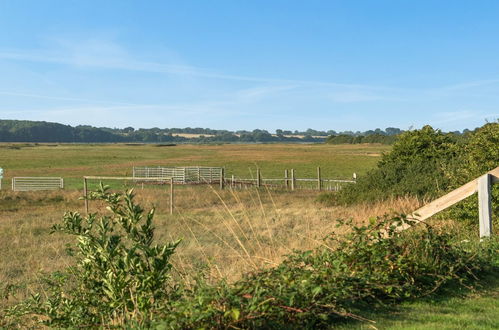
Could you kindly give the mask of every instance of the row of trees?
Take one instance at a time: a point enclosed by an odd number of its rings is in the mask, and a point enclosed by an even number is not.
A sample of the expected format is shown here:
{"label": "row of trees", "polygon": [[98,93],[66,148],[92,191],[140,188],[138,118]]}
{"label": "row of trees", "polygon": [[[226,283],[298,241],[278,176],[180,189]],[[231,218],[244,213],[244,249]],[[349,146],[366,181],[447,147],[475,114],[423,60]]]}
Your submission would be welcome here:
{"label": "row of trees", "polygon": [[[74,127],[57,123],[13,120],[0,120],[0,142],[59,142],[82,143],[109,142],[134,142],[161,143],[192,142],[197,143],[236,142],[248,143],[255,142],[322,142],[325,138],[308,136],[288,136],[272,134],[265,130],[242,131],[234,132],[225,130],[197,129],[186,128],[182,129],[161,129],[157,128],[145,129],[136,129],[129,127],[123,129],[109,128],[100,128],[89,126],[78,126]],[[183,137],[176,134],[199,134],[199,137]]]}
{"label": "row of trees", "polygon": [[[116,142],[167,143],[180,143],[184,142],[197,143],[250,143],[273,142],[325,142],[335,144],[373,143],[392,144],[398,135],[404,132],[400,128],[389,127],[384,130],[380,129],[370,130],[363,132],[358,132],[349,131],[337,132],[333,130],[325,131],[320,131],[309,129],[303,132],[278,129],[273,134],[266,130],[256,129],[252,131],[241,130],[239,131],[215,130],[207,128],[165,128],[135,129],[131,127],[121,128],[113,128],[97,127],[82,125],[74,127],[57,123],[30,121],[8,120],[0,120],[0,142],[58,142],[81,143]],[[177,134],[197,134],[197,137],[185,137]],[[457,135],[463,134],[460,132],[453,132]]]}

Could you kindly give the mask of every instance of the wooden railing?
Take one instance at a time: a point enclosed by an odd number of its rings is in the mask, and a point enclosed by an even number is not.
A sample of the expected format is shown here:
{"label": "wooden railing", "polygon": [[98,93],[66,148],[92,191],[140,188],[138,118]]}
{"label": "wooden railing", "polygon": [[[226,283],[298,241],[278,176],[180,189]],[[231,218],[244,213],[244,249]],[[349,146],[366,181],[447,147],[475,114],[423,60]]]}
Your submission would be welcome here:
{"label": "wooden railing", "polygon": [[[454,190],[413,212],[408,218],[418,221],[423,221],[441,211],[478,192],[479,223],[480,231],[480,237],[491,237],[492,227],[491,187],[491,185],[499,182],[499,166],[483,175]],[[407,228],[407,226],[401,229]]]}

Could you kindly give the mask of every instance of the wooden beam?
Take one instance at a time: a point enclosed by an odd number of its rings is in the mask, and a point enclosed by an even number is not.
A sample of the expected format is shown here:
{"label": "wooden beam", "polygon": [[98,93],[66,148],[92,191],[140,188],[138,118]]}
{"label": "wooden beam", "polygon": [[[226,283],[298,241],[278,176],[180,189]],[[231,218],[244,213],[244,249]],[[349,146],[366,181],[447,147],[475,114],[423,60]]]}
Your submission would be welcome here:
{"label": "wooden beam", "polygon": [[224,174],[225,176],[224,172],[224,168],[220,168],[220,189],[223,190],[224,188]]}
{"label": "wooden beam", "polygon": [[[478,191],[478,178],[477,178],[441,197],[428,204],[413,212],[408,218],[420,221],[422,221],[445,209],[470,196]],[[499,175],[499,166],[493,170],[490,171],[486,174],[497,178]]]}
{"label": "wooden beam", "polygon": [[320,167],[317,167],[317,174],[318,180],[317,178],[318,190],[321,191],[322,189],[321,175],[321,171]]}

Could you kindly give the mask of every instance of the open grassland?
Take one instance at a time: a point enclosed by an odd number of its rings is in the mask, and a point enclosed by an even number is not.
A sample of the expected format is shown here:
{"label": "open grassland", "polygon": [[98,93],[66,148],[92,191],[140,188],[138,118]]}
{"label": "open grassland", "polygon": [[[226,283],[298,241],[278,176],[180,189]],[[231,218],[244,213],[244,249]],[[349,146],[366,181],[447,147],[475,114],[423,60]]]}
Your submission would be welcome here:
{"label": "open grassland", "polygon": [[261,168],[262,176],[268,178],[283,178],[285,169],[295,168],[298,177],[316,177],[316,166],[321,166],[324,178],[351,178],[353,171],[361,175],[374,166],[382,153],[388,151],[390,147],[379,145],[276,144],[231,145],[184,145],[170,146],[110,144],[105,145],[37,144],[0,144],[0,167],[4,168],[5,173],[4,186],[13,176],[59,176],[64,178],[68,188],[81,188],[81,177],[85,175],[108,175],[131,176],[133,166],[218,166],[226,168],[226,176],[234,175],[245,178],[250,178],[255,175],[256,166]]}
{"label": "open grassland", "polygon": [[[370,205],[360,205],[354,208],[336,207],[323,207],[315,202],[315,194],[308,192],[270,192],[265,190],[221,191],[207,187],[190,187],[179,191],[176,212],[172,215],[168,214],[167,194],[165,190],[137,189],[137,201],[147,208],[156,207],[155,223],[157,240],[163,243],[181,238],[182,242],[174,257],[176,275],[188,280],[190,275],[198,272],[201,265],[206,265],[213,280],[224,278],[236,280],[244,273],[275,265],[295,249],[306,250],[324,244],[322,240],[327,234],[334,232],[337,218],[351,218],[359,224],[374,215],[381,215],[395,209],[408,212],[418,205],[417,201],[409,199],[396,200],[389,203]],[[4,291],[8,286],[21,287],[21,297],[37,286],[38,276],[44,272],[51,272],[69,265],[70,259],[65,252],[66,244],[71,243],[71,238],[56,234],[49,234],[52,224],[59,223],[65,210],[83,211],[83,202],[78,200],[79,192],[68,192],[49,192],[21,193],[3,192],[0,197],[0,282]],[[102,205],[91,201],[90,212],[102,211]],[[3,305],[15,302],[20,297],[10,297],[3,301]]]}
{"label": "open grassland", "polygon": [[[387,146],[349,145],[345,146],[315,145],[184,145],[168,147],[149,145],[16,145],[0,145],[0,166],[6,170],[7,179],[13,176],[63,176],[70,187],[64,191],[15,193],[8,188],[0,191],[0,309],[11,306],[35,292],[40,292],[41,277],[45,274],[66,268],[73,262],[66,252],[67,247],[74,243],[73,238],[58,234],[51,234],[51,226],[60,222],[65,211],[83,211],[83,201],[78,199],[81,195],[81,178],[85,175],[130,175],[132,166],[157,165],[185,166],[190,165],[225,166],[228,174],[251,177],[256,166],[260,167],[264,177],[282,177],[284,169],[294,168],[300,176],[314,177],[316,166],[321,166],[325,178],[349,178],[353,172],[363,175],[378,161],[380,154],[389,150]],[[370,217],[396,212],[408,213],[420,206],[420,201],[408,198],[392,200],[375,204],[360,204],[349,207],[323,205],[316,202],[318,191],[298,191],[294,192],[253,188],[239,191],[220,190],[215,186],[198,186],[176,187],[175,213],[169,215],[168,190],[166,186],[136,187],[137,202],[146,208],[156,208],[156,240],[160,243],[183,239],[173,258],[174,278],[188,282],[203,268],[212,282],[224,278],[231,282],[237,280],[244,274],[277,265],[294,250],[306,250],[325,245],[324,237],[332,233],[341,235],[345,229],[336,227],[337,219],[353,219],[354,224],[366,223]],[[404,304],[395,310],[389,310],[384,313],[366,311],[366,317],[376,321],[376,328],[410,329],[437,328],[494,328],[499,311],[496,282],[485,292],[436,302],[429,300]],[[102,203],[90,202],[90,212],[105,212]],[[373,328],[369,324],[349,322],[345,328]],[[126,187],[120,182],[113,182],[113,188],[121,190]],[[458,225],[441,219],[437,226]]]}

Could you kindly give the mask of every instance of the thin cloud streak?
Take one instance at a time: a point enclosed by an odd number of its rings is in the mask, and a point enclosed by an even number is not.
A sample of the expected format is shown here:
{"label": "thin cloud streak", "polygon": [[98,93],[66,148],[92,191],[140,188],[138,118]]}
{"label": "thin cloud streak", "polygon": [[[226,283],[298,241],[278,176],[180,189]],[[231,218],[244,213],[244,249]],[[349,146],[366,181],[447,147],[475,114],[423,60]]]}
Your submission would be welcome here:
{"label": "thin cloud streak", "polygon": [[[174,65],[137,60],[124,56],[111,57],[81,54],[77,56],[70,53],[62,55],[55,55],[51,52],[38,51],[34,52],[0,50],[0,59],[18,61],[60,64],[77,67],[93,67],[105,69],[111,69],[175,75],[203,78],[263,83],[268,84],[282,84],[298,86],[306,86],[327,87],[344,90],[343,93],[332,93],[331,100],[338,103],[361,102],[379,100],[406,101],[422,95],[437,97],[441,97],[453,92],[489,85],[499,84],[499,79],[490,79],[466,82],[429,89],[420,89],[402,88],[376,85],[354,84],[296,79],[281,79],[277,78],[227,74],[216,72],[212,70],[188,65]],[[396,96],[378,95],[374,93],[390,93]]]}
{"label": "thin cloud streak", "polygon": [[32,98],[52,100],[69,101],[81,102],[88,103],[109,104],[122,105],[139,105],[137,104],[128,103],[120,102],[109,101],[97,100],[93,100],[81,98],[67,97],[47,95],[34,94],[28,93],[11,92],[5,91],[0,91],[0,95],[14,96],[18,96]]}
{"label": "thin cloud streak", "polygon": [[[374,91],[379,90],[402,90],[404,89],[381,86],[377,86],[318,81],[290,79],[284,79],[265,77],[259,77],[227,74],[215,72],[213,70],[185,65],[171,65],[160,63],[136,60],[128,58],[118,57],[114,57],[110,58],[84,55],[74,56],[72,54],[56,55],[42,51],[32,51],[28,52],[18,51],[0,51],[0,59],[18,61],[49,63],[60,64],[81,67],[96,67],[106,69],[115,69],[155,73],[181,75],[215,79],[242,81],[251,82],[304,85],[311,85],[328,87],[362,89],[370,90]],[[35,53],[40,55],[31,55]]]}

